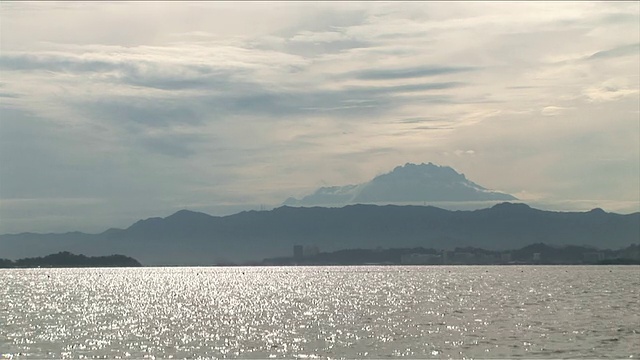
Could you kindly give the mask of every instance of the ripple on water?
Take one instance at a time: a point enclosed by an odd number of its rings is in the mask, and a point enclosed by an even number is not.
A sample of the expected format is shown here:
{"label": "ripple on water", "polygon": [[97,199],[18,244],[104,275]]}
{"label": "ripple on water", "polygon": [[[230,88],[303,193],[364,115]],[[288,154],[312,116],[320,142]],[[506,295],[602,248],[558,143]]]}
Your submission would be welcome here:
{"label": "ripple on water", "polygon": [[640,267],[419,267],[312,267],[73,269],[0,269],[0,348],[5,356],[69,358],[236,357],[246,358],[391,357],[485,357],[637,357],[640,340]]}

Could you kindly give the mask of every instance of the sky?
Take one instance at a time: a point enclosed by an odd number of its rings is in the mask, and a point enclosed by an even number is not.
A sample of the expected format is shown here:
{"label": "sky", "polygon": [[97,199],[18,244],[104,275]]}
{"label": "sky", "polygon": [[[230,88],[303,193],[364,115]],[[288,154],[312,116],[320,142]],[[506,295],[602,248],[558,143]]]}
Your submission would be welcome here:
{"label": "sky", "polygon": [[597,207],[620,213],[640,211],[640,2],[196,2],[0,2],[0,7],[0,233],[85,231],[100,232],[112,227],[126,227],[141,218],[165,216],[183,208],[221,216],[244,210],[275,207],[291,196],[300,198],[320,187],[362,183],[406,163],[432,163],[451,167],[484,187],[508,193],[539,208],[564,211],[582,211]]}

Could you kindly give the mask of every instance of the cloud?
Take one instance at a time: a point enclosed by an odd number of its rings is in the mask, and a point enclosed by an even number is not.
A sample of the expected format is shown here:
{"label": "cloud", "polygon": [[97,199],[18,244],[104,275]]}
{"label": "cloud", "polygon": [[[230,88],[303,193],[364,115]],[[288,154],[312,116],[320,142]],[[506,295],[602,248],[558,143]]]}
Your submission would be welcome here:
{"label": "cloud", "polygon": [[25,53],[19,54],[4,53],[0,58],[0,67],[6,70],[18,71],[25,70],[43,70],[55,72],[101,72],[113,70],[116,63],[114,62],[83,58],[65,56],[65,54],[58,53],[32,54]]}
{"label": "cloud", "polygon": [[555,106],[546,106],[548,107],[544,107],[541,111],[542,116],[556,116],[560,114],[565,110],[567,110],[567,108]]}
{"label": "cloud", "polygon": [[144,144],[147,147],[152,151],[171,156],[183,158],[193,155],[196,151],[192,148],[197,142],[206,141],[203,137],[193,134],[178,135],[174,133],[169,134],[151,135],[144,136],[141,140]]}
{"label": "cloud", "polygon": [[[3,116],[0,125],[0,199],[104,198],[104,211],[65,205],[65,220],[86,213],[94,225],[126,212],[131,219],[167,214],[181,204],[196,204],[204,210],[223,203],[238,209],[244,204],[275,204],[323,185],[362,182],[406,162],[434,162],[451,166],[482,184],[512,193],[545,194],[550,199],[607,198],[611,200],[638,199],[638,172],[633,172],[640,160],[637,122],[639,18],[636,3],[547,4],[537,3],[291,3],[277,5],[257,3],[120,3],[52,4],[0,3],[2,22],[0,104]],[[28,229],[28,221],[17,222],[17,211],[2,210],[0,229]],[[615,166],[585,159],[622,158]],[[42,213],[58,211],[52,202],[43,201]]]}
{"label": "cloud", "polygon": [[587,58],[591,60],[599,59],[620,57],[625,56],[638,55],[640,52],[640,44],[628,44],[630,45],[625,45],[617,47],[612,49],[600,51],[596,52]]}
{"label": "cloud", "polygon": [[476,69],[471,67],[424,66],[420,67],[395,69],[370,69],[357,71],[345,74],[345,76],[363,80],[380,80],[403,79],[417,78],[441,75],[452,74],[463,72],[471,71]]}
{"label": "cloud", "polygon": [[405,118],[397,121],[400,123],[411,124],[429,123],[432,122],[442,121],[445,119],[440,118],[420,117],[413,117],[409,118]]}
{"label": "cloud", "polygon": [[473,150],[464,150],[458,149],[454,151],[453,154],[457,156],[471,156],[475,155],[475,151]]}
{"label": "cloud", "polygon": [[619,99],[636,95],[640,93],[640,88],[636,85],[630,84],[627,78],[611,78],[598,85],[589,87],[583,90],[583,94],[591,101],[597,102],[614,101]]}
{"label": "cloud", "polygon": [[[26,52],[4,52],[0,58],[0,68],[11,71],[30,71],[37,70],[49,72],[78,73],[104,73],[116,79],[136,85],[173,89],[184,87],[180,82],[193,86],[209,83],[221,78],[228,79],[233,76],[250,77],[261,71],[275,73],[291,71],[292,66],[303,66],[307,61],[296,56],[273,51],[259,50],[213,43],[208,46],[200,45],[192,45],[185,47],[166,46],[162,47],[141,46],[137,47],[99,46],[80,47],[76,46],[62,46],[62,50],[54,51]],[[170,85],[173,81],[176,86],[158,86],[164,82]]]}
{"label": "cloud", "polygon": [[0,92],[0,98],[17,98],[21,96],[15,93],[5,92]]}
{"label": "cloud", "polygon": [[[386,86],[343,85],[339,83],[333,87],[303,88],[294,83],[290,85],[273,84],[269,76],[260,77],[260,66],[218,66],[210,62],[202,64],[187,62],[176,64],[165,56],[153,56],[142,54],[145,49],[129,49],[126,54],[112,55],[100,52],[99,46],[94,53],[79,56],[72,53],[45,53],[33,55],[15,54],[6,54],[0,65],[14,74],[20,74],[24,71],[42,70],[46,72],[29,75],[39,79],[58,80],[59,74],[52,79],[51,72],[64,74],[63,82],[68,80],[67,76],[77,77],[80,84],[87,79],[84,73],[89,72],[94,73],[90,79],[91,87],[99,91],[86,92],[81,85],[67,90],[75,96],[62,100],[54,99],[57,104],[66,104],[89,121],[120,126],[129,132],[140,133],[141,127],[166,127],[175,124],[200,126],[209,121],[231,115],[314,116],[326,111],[361,117],[385,113],[416,100],[415,96],[419,96],[420,102],[445,103],[455,103],[456,99],[445,93],[429,95],[421,93],[439,90],[444,91],[466,86],[462,81],[418,83]],[[157,140],[144,142],[159,150],[161,145],[167,143]],[[39,89],[45,98],[52,95],[45,90]],[[185,155],[193,153],[184,149],[179,153]],[[169,51],[155,50],[159,55]],[[109,51],[117,50],[110,46]],[[407,94],[416,94],[413,98]]]}
{"label": "cloud", "polygon": [[301,31],[288,40],[290,41],[297,42],[318,42],[322,43],[331,42],[337,42],[346,40],[350,40],[344,33],[336,31],[319,32],[305,31]]}

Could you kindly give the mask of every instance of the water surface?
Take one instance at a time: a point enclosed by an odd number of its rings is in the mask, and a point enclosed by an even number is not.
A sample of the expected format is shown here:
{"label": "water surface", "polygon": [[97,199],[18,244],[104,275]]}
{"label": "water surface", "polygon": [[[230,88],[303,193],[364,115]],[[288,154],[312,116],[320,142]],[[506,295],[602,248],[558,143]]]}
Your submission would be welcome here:
{"label": "water surface", "polygon": [[538,358],[640,358],[640,266],[363,266],[359,267],[238,267],[55,269],[0,269],[0,352],[4,357],[35,358],[196,358],[200,357],[237,358],[396,358],[496,358],[515,357]]}

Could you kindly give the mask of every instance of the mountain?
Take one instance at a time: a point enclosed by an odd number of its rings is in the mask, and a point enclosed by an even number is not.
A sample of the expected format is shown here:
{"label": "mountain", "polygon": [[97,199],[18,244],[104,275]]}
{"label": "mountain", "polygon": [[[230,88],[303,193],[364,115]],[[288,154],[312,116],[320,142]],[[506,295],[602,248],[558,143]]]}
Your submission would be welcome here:
{"label": "mountain", "polygon": [[496,191],[489,190],[467,179],[464,174],[460,174],[450,167],[435,165],[431,163],[419,165],[408,163],[403,166],[396,167],[393,171],[376,177],[368,182],[356,185],[324,187],[320,188],[313,193],[300,199],[290,198],[285,201],[283,205],[302,206],[312,206],[341,205],[363,203],[394,203],[446,201],[500,201],[517,200],[514,196]]}
{"label": "mountain", "polygon": [[640,240],[640,213],[624,215],[608,213],[598,208],[588,212],[554,212],[535,209],[524,204],[502,203],[489,208],[471,211],[450,211],[430,206],[364,205],[351,205],[340,208],[300,207],[283,206],[269,211],[251,211],[220,217],[184,210],[165,218],[152,218],[139,221],[125,229],[111,229],[96,235],[78,233],[56,234],[21,234],[0,236],[0,258],[13,259],[38,256],[64,251],[69,251],[94,256],[118,253],[133,257],[145,265],[209,265],[219,263],[258,261],[268,257],[289,256],[294,245],[315,245],[322,251],[362,248],[419,247],[442,249],[470,246],[492,250],[514,249],[536,243],[545,243],[551,245],[577,245],[616,249],[636,243]]}

